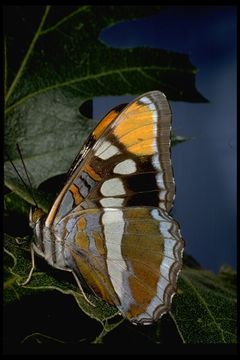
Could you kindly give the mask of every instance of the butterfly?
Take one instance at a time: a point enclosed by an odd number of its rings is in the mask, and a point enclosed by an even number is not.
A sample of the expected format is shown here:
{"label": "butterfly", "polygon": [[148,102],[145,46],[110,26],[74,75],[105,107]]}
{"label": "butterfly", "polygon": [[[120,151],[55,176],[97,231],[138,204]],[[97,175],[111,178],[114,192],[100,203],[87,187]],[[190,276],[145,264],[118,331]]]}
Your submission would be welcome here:
{"label": "butterfly", "polygon": [[32,268],[27,281],[29,281],[34,267],[34,257],[35,253],[43,257],[52,266],[59,269],[72,272],[80,289],[82,279],[94,293],[110,304],[115,305],[123,316],[135,324],[150,324],[157,320],[170,309],[172,298],[176,291],[177,278],[182,266],[182,256],[184,245],[178,223],[169,215],[175,195],[175,186],[170,156],[171,111],[165,95],[159,91],[151,91],[138,97],[129,104],[116,107],[107,114],[91,133],[70,168],[66,182],[46,216],[39,207],[30,213],[30,224],[34,230],[34,240],[31,246],[32,260]]}

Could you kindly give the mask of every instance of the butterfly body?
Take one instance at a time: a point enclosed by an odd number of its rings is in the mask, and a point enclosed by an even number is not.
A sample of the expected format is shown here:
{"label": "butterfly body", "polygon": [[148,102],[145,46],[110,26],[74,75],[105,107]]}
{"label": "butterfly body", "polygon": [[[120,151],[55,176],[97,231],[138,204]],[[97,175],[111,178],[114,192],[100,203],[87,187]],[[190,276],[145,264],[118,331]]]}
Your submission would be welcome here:
{"label": "butterfly body", "polygon": [[172,296],[176,291],[177,276],[182,266],[182,258],[183,242],[178,225],[169,214],[175,194],[175,190],[170,157],[170,140],[171,112],[165,96],[160,91],[153,91],[141,96],[125,107],[117,107],[106,116],[93,131],[70,168],[67,181],[47,216],[39,215],[34,221],[35,243],[32,248],[53,266],[62,270],[71,271],[78,279],[83,278],[92,291],[109,303],[115,305],[125,317],[134,323],[149,324],[156,320],[170,308]]}

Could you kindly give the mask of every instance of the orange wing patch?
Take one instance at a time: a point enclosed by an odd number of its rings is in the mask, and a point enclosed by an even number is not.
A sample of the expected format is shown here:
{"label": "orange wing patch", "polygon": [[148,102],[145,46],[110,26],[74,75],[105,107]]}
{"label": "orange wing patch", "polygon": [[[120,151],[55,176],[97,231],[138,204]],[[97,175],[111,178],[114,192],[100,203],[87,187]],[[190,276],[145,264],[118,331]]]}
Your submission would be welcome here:
{"label": "orange wing patch", "polygon": [[122,115],[120,115],[121,120],[119,122],[113,132],[117,138],[123,145],[127,147],[127,150],[138,156],[145,155],[151,155],[155,153],[154,145],[154,141],[156,137],[156,123],[154,117],[155,113],[151,110],[149,106],[142,104],[134,103],[123,111]]}
{"label": "orange wing patch", "polygon": [[122,104],[117,106],[108,113],[99,123],[93,131],[93,135],[96,140],[98,140],[103,133],[106,128],[114,121],[122,110],[126,105],[127,104]]}
{"label": "orange wing patch", "polygon": [[102,179],[100,175],[96,173],[94,169],[88,164],[85,164],[85,165],[82,170],[83,171],[85,171],[93,180],[97,181],[101,181]]}
{"label": "orange wing patch", "polygon": [[71,192],[74,199],[75,204],[77,205],[81,203],[83,199],[79,191],[79,188],[74,184],[73,184],[69,187],[69,191]]}
{"label": "orange wing patch", "polygon": [[75,237],[75,242],[78,247],[83,250],[87,251],[89,248],[89,240],[87,235],[85,231],[84,233],[84,229],[86,228],[86,220],[84,217],[80,217],[80,218],[77,223],[77,226],[78,230]]}
{"label": "orange wing patch", "polygon": [[93,136],[94,136],[96,140],[99,139],[99,138],[110,123],[117,117],[118,113],[115,109],[111,111],[110,112],[101,122],[100,120],[100,122],[94,130],[93,132]]}

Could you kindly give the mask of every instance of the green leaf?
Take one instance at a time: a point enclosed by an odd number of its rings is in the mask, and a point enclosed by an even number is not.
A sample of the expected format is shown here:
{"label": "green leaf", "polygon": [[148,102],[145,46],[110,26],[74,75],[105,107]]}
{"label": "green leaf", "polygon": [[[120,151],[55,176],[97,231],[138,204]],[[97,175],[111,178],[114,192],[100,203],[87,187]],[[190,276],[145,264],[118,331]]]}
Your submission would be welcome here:
{"label": "green leaf", "polygon": [[29,250],[30,238],[28,237],[20,239],[5,235],[4,246],[4,283],[3,287],[4,291],[4,303],[7,304],[13,302],[20,301],[23,296],[29,296],[40,292],[53,291],[57,291],[65,295],[73,296],[81,310],[91,318],[94,319],[102,324],[102,330],[95,340],[96,343],[101,342],[103,337],[122,322],[122,320],[119,321],[118,310],[114,307],[109,305],[99,298],[91,294],[87,294],[87,297],[94,306],[88,303],[80,292],[78,287],[75,281],[71,282],[64,280],[64,276],[59,281],[54,275],[54,270],[51,268],[49,272],[34,271],[30,282],[26,286],[21,285],[26,279],[31,268],[31,262],[29,258],[30,254]]}
{"label": "green leaf", "polygon": [[[236,283],[230,283],[228,279],[224,279],[221,273],[217,275],[205,270],[199,270],[187,268],[182,272],[179,282],[179,292],[178,297],[174,299],[173,316],[175,322],[183,340],[186,343],[236,343]],[[231,275],[236,276],[233,270]]]}
{"label": "green leaf", "polygon": [[4,209],[6,213],[15,212],[15,211],[27,217],[29,213],[29,205],[23,198],[19,196],[15,193],[13,192],[7,193],[9,194],[4,195]]}
{"label": "green leaf", "polygon": [[[18,26],[6,27],[5,56],[5,148],[24,178],[24,172],[15,148],[16,142],[20,144],[23,158],[35,189],[46,179],[66,172],[84,140],[96,123],[79,113],[79,107],[87,101],[97,96],[110,95],[138,94],[155,89],[159,89],[166,93],[170,100],[193,101],[199,102],[207,100],[195,89],[195,79],[196,69],[191,63],[187,55],[163,50],[143,47],[131,49],[119,49],[111,48],[99,40],[100,31],[121,21],[152,15],[163,8],[156,6],[85,6],[36,7],[31,10],[36,21],[33,26],[27,25],[26,35],[29,42],[27,47],[24,40],[15,30]],[[19,179],[10,163],[5,161],[5,185],[29,202],[33,203],[30,195],[23,189]],[[26,23],[30,16],[29,8],[25,6],[16,9],[23,17],[15,15],[14,20],[21,24],[21,17]],[[14,55],[21,46],[20,40],[23,45],[24,52],[21,59]],[[7,14],[11,25],[12,8]]]}
{"label": "green leaf", "polygon": [[[141,327],[140,332],[145,336],[155,342],[162,342],[164,334],[162,328],[162,324],[167,322],[167,328],[165,333],[170,326],[175,326],[175,336],[179,338],[183,343],[236,343],[236,273],[232,270],[228,268],[222,268],[218,276],[200,268],[190,268],[185,266],[180,276],[178,283],[178,292],[173,299],[171,315],[165,315],[157,324],[147,327]],[[5,256],[4,297],[5,303],[13,302],[21,299],[22,296],[33,294],[40,291],[51,291],[56,290],[67,295],[73,296],[81,310],[89,316],[102,324],[103,328],[101,332],[94,341],[96,343],[102,342],[104,336],[121,324],[117,315],[117,310],[100,299],[91,294],[87,294],[90,301],[94,303],[96,307],[92,307],[81,295],[77,286],[68,280],[64,280],[64,277],[56,278],[51,268],[47,267],[47,272],[43,272],[38,270],[34,272],[30,283],[25,286],[18,285],[27,278],[31,267],[29,247],[30,238],[22,239],[16,239],[6,235],[4,248]],[[172,320],[173,325],[169,324]]]}
{"label": "green leaf", "polygon": [[39,290],[43,291],[54,290],[60,291],[62,293],[74,296],[79,306],[86,314],[95,319],[102,322],[115,316],[117,312],[116,309],[100,299],[92,295],[88,296],[90,301],[93,302],[96,307],[91,306],[80,293],[77,286],[73,281],[73,284],[65,281],[58,281],[49,273],[35,271],[30,282],[30,283],[25,286],[19,285],[25,281],[31,268],[31,263],[28,258],[30,254],[29,249],[30,241],[29,237],[24,239],[16,239],[13,237],[6,235],[5,236],[4,252],[6,257],[5,262],[4,296],[4,302],[10,302],[18,300],[24,295],[29,295]]}
{"label": "green leaf", "polygon": [[22,183],[19,183],[19,180],[9,179],[6,181],[6,185],[13,190],[13,193],[5,195],[4,199],[5,201],[5,209],[10,211],[14,210],[21,213],[21,212],[25,214],[29,212],[29,204],[35,205],[35,201],[37,202],[38,206],[42,209],[47,213],[50,205],[53,200],[54,200],[53,195],[44,191],[32,189],[28,186],[25,187]]}
{"label": "green leaf", "polygon": [[[99,96],[131,94],[136,95],[150,90],[159,89],[167,95],[168,99],[193,102],[207,102],[195,87],[195,77],[197,70],[191,63],[187,55],[163,50],[140,47],[132,49],[114,49],[99,41],[100,31],[121,21],[131,20],[154,14],[163,8],[159,6],[86,6],[5,6],[5,24],[4,61],[5,125],[5,147],[9,156],[25,180],[26,176],[15,146],[19,142],[24,161],[28,170],[34,190],[26,190],[9,161],[5,161],[5,185],[14,192],[4,195],[5,209],[7,213],[17,212],[27,217],[29,210],[28,203],[34,205],[32,191],[38,205],[47,212],[53,196],[44,190],[36,190],[40,185],[55,176],[66,172],[86,137],[96,124],[95,120],[82,114],[79,109],[94,97]],[[235,294],[234,273],[224,268],[218,276],[207,273],[200,269],[190,269],[186,267],[179,279],[180,294],[174,298],[172,317],[166,316],[159,323],[174,327],[177,336],[184,342],[235,342]],[[107,334],[117,327],[121,328],[116,309],[90,294],[86,295],[97,307],[90,306],[81,295],[75,283],[64,277],[56,274],[56,270],[47,268],[41,272],[42,262],[37,260],[38,270],[34,272],[31,282],[25,286],[18,285],[27,278],[31,267],[30,254],[30,238],[20,239],[6,235],[4,253],[4,300],[6,304],[16,303],[26,296],[53,291],[73,297],[81,310],[102,325],[102,330],[93,342],[100,343]],[[162,325],[157,324],[148,328],[150,339],[155,342],[163,342]],[[173,134],[172,143],[174,145],[187,139]],[[210,277],[217,288],[209,289]],[[218,308],[224,315],[221,319]],[[187,308],[191,312],[190,321]]]}

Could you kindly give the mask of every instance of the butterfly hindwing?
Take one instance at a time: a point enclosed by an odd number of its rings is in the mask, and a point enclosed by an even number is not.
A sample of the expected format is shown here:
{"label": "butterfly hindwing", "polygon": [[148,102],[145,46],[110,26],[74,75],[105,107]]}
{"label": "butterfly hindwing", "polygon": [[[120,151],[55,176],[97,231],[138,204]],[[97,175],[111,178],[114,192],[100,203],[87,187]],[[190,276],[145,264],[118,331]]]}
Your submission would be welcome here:
{"label": "butterfly hindwing", "polygon": [[70,254],[71,266],[79,277],[83,276],[87,283],[94,292],[108,302],[117,306],[123,315],[133,322],[138,323],[151,323],[153,319],[156,320],[169,309],[171,298],[176,289],[176,275],[182,266],[181,255],[183,243],[178,225],[164,210],[152,207],[126,207],[122,208],[111,208],[83,210],[79,213],[73,213],[64,218],[58,225],[57,231],[62,232],[62,227],[69,230],[64,240],[65,251]]}

